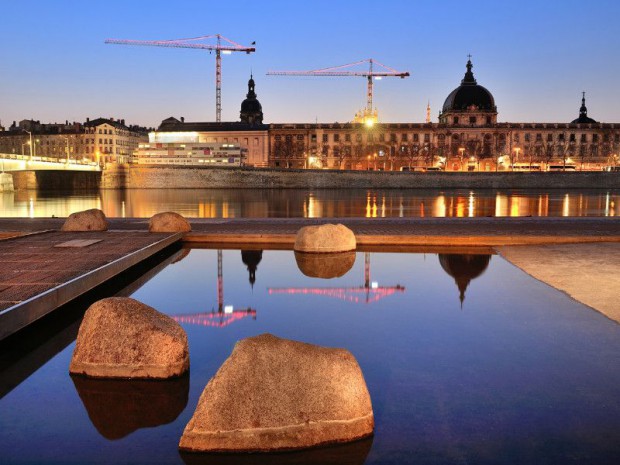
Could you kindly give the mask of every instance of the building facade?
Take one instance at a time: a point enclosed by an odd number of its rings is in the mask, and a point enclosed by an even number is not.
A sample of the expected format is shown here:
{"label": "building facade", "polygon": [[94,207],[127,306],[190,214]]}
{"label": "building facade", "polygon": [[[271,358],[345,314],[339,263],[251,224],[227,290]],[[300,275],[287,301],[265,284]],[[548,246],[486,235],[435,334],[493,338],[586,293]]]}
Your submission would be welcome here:
{"label": "building facade", "polygon": [[[262,107],[255,92],[255,83],[251,75],[248,84],[248,92],[245,100],[241,103],[240,122],[185,122],[183,116],[179,119],[171,117],[164,120],[155,132],[150,133],[148,143],[143,143],[134,155],[133,162],[146,163],[151,155],[163,150],[170,154],[165,157],[159,157],[160,161],[167,164],[217,165],[267,167],[269,162],[269,145],[268,132],[269,126],[263,123]],[[241,157],[235,156],[236,151],[240,151]],[[197,153],[196,147],[202,147]],[[228,151],[230,156],[225,156]]]}
{"label": "building facade", "polygon": [[620,148],[620,123],[600,123],[588,117],[584,94],[578,118],[570,122],[554,123],[511,123],[497,122],[498,112],[492,93],[477,83],[472,70],[473,64],[468,59],[465,75],[460,85],[449,94],[445,101],[437,123],[378,123],[371,125],[356,123],[310,124],[271,124],[269,130],[269,166],[283,168],[350,169],[375,170],[421,170],[474,171],[576,169],[600,170],[617,164]]}
{"label": "building facade", "polygon": [[0,131],[0,153],[12,155],[19,155],[55,161],[70,159],[78,161],[97,162],[101,164],[110,163],[122,163],[127,162],[129,157],[140,143],[148,140],[146,128],[135,126],[126,126],[124,120],[98,118],[94,120],[87,119],[86,123],[42,123],[32,120],[23,120],[18,123],[14,122],[6,131]]}

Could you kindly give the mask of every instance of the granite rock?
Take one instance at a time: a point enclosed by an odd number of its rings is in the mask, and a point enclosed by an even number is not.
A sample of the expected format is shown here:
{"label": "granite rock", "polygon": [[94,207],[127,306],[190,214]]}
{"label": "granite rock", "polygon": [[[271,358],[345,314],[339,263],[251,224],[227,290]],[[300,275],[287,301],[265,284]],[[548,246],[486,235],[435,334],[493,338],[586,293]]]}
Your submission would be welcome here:
{"label": "granite rock", "polygon": [[279,338],[268,333],[239,341],[231,354],[204,389],[195,412],[185,429],[179,445],[181,450],[209,452],[263,452],[300,449],[347,442],[370,436],[374,428],[374,418],[369,393],[359,365],[351,353],[343,349],[328,348]]}
{"label": "granite rock", "polygon": [[149,232],[162,232],[166,233],[179,232],[191,232],[191,225],[183,216],[175,212],[163,212],[157,214],[150,218],[149,223]]}
{"label": "granite rock", "polygon": [[354,233],[348,228],[341,224],[325,224],[323,225],[302,227],[297,233],[294,248],[295,251],[317,253],[328,253],[352,251],[356,249],[356,239]]}
{"label": "granite rock", "polygon": [[189,369],[189,355],[187,337],[180,325],[171,318],[140,302],[130,298],[112,297],[93,303],[86,312],[78,333],[76,345],[70,365],[70,373],[81,374],[92,377],[115,378],[168,378],[181,375]]}
{"label": "granite rock", "polygon": [[61,229],[63,231],[73,232],[94,231],[104,231],[108,230],[109,223],[103,211],[96,209],[91,209],[83,211],[72,213],[66,220]]}

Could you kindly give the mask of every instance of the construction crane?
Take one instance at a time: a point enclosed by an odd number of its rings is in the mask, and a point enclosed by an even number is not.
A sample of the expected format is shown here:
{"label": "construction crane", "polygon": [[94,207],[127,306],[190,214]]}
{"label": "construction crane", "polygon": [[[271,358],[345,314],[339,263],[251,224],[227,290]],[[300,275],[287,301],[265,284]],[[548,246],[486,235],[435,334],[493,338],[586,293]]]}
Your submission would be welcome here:
{"label": "construction crane", "polygon": [[[365,111],[367,115],[372,115],[373,109],[373,78],[380,79],[383,77],[399,77],[403,79],[410,76],[410,72],[401,72],[380,63],[371,58],[356,62],[338,66],[308,71],[268,71],[266,75],[295,76],[311,76],[340,77],[359,76],[367,78],[367,105]],[[350,69],[368,62],[368,71],[356,71]]]}
{"label": "construction crane", "polygon": [[[187,48],[207,50],[216,52],[216,121],[221,122],[221,84],[222,80],[221,71],[221,54],[230,54],[233,52],[244,52],[247,54],[255,52],[255,48],[241,45],[226,38],[219,34],[215,34],[193,38],[154,41],[115,39],[106,39],[105,44],[152,46],[176,48]],[[215,39],[216,44],[197,43],[201,41],[214,40]],[[252,46],[256,43],[252,41]]]}

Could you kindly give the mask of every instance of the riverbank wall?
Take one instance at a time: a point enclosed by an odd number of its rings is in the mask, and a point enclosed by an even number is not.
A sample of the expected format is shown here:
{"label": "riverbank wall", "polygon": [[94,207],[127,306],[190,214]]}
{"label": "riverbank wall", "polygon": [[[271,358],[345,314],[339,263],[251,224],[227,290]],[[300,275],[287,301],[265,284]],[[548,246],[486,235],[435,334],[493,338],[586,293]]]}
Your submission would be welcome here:
{"label": "riverbank wall", "polygon": [[453,189],[457,188],[478,189],[588,189],[597,188],[620,189],[620,172],[439,172],[403,172],[275,169],[265,168],[223,168],[201,167],[111,165],[101,172],[80,172],[28,171],[12,173],[15,189],[65,190],[91,189],[95,188],[110,189],[202,189],[206,188],[259,189],[269,188],[280,189],[347,189],[351,188],[372,189]]}
{"label": "riverbank wall", "polygon": [[566,188],[584,189],[595,188],[620,188],[620,173],[616,172],[426,172],[401,172],[326,170],[309,170],[254,168],[198,168],[151,166],[129,167],[124,165],[105,170],[102,178],[101,187],[106,189],[215,188],[255,189],[262,188],[288,188],[345,189],[349,188],[402,189],[416,188],[427,189],[446,188],[494,189],[515,188],[531,189]]}

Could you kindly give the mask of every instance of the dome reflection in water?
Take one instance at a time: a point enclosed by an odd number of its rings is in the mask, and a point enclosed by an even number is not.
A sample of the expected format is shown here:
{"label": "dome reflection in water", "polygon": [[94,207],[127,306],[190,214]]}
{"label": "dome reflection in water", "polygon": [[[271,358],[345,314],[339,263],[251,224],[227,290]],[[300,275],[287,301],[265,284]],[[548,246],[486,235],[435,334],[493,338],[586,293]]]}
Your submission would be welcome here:
{"label": "dome reflection in water", "polygon": [[478,255],[470,254],[438,254],[439,261],[442,268],[447,274],[454,278],[456,284],[459,290],[459,299],[462,307],[465,297],[466,290],[472,280],[477,278],[483,274],[487,268],[491,259],[491,254],[485,254]]}

